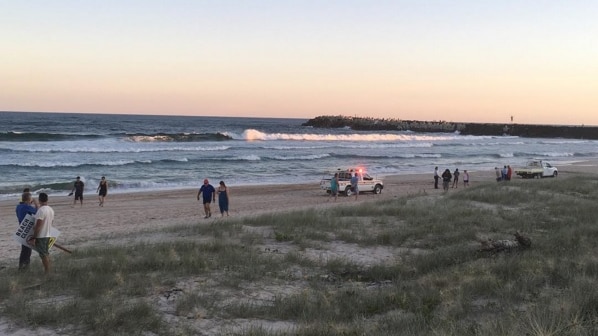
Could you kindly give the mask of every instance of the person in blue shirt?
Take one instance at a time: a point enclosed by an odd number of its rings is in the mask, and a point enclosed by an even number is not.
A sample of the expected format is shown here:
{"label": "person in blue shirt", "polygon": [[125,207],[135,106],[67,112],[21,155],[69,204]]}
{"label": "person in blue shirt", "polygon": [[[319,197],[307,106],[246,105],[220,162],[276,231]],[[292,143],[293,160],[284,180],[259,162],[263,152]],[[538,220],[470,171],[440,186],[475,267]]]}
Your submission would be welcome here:
{"label": "person in blue shirt", "polygon": [[[24,192],[21,197],[21,201],[16,207],[16,214],[19,225],[28,214],[34,215],[37,211],[37,205],[35,201],[29,192]],[[29,266],[32,249],[26,245],[22,245],[19,260],[19,270],[25,270]]]}
{"label": "person in blue shirt", "polygon": [[200,188],[197,195],[198,202],[202,194],[205,217],[203,218],[207,218],[211,217],[210,203],[215,202],[216,192],[215,188],[211,185],[209,183],[208,179],[204,179],[204,184]]}
{"label": "person in blue shirt", "polygon": [[334,197],[334,201],[336,202],[338,197],[338,190],[339,186],[338,181],[338,173],[335,173],[333,177],[330,182],[330,195],[328,201],[330,200],[330,197]]}
{"label": "person in blue shirt", "polygon": [[359,189],[358,185],[359,181],[359,177],[357,172],[356,172],[352,175],[351,180],[351,186],[352,190],[355,195],[355,199],[356,201],[359,195]]}

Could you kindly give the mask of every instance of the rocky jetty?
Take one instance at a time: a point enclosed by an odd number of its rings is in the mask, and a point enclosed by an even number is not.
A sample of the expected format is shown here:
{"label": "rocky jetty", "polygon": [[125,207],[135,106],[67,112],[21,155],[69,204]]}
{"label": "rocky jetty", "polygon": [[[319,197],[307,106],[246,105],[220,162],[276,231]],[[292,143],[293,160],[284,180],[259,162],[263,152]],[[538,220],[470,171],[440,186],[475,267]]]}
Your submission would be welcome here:
{"label": "rocky jetty", "polygon": [[301,125],[319,128],[338,128],[349,127],[354,130],[385,130],[423,132],[458,132],[464,135],[482,135],[501,136],[505,135],[525,137],[552,138],[593,139],[598,139],[598,127],[594,126],[573,126],[518,124],[514,123],[507,124],[489,123],[461,123],[442,121],[423,121],[392,119],[382,118],[384,119],[358,117],[338,116],[320,116],[309,120]]}

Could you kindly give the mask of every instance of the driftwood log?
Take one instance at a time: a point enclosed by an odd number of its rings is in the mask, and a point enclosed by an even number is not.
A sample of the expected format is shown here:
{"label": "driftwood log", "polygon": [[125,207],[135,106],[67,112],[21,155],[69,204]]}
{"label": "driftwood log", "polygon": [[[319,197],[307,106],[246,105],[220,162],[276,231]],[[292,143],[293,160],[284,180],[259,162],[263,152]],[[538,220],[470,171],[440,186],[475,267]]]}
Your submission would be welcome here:
{"label": "driftwood log", "polygon": [[481,245],[480,251],[498,252],[515,250],[518,249],[526,249],[531,247],[531,239],[517,232],[514,235],[515,239],[511,240],[494,240],[489,238],[487,239],[480,239],[479,241]]}

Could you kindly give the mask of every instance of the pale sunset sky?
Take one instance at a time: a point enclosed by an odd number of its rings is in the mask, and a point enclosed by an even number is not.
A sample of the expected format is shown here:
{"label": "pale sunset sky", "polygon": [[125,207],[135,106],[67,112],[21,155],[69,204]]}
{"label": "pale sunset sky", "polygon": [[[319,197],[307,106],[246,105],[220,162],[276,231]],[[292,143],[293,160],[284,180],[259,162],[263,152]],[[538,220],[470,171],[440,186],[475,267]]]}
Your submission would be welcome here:
{"label": "pale sunset sky", "polygon": [[291,1],[277,0],[151,1],[74,1],[0,1],[0,110],[99,113],[310,118],[320,115],[342,115],[408,119],[474,122],[508,122],[542,124],[598,125],[598,0],[503,0],[405,1],[351,0]]}

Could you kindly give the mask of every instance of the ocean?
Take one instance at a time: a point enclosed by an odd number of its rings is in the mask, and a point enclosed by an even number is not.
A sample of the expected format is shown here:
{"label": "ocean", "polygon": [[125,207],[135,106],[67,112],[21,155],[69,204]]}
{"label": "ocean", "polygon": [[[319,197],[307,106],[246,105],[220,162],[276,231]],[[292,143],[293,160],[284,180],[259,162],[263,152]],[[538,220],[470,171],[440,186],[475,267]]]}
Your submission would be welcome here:
{"label": "ocean", "polygon": [[222,179],[230,186],[240,185],[313,183],[315,189],[321,178],[328,177],[334,170],[358,167],[367,170],[370,175],[377,177],[418,173],[432,173],[436,165],[441,170],[468,169],[475,181],[475,172],[505,165],[520,166],[530,159],[544,159],[556,166],[598,159],[598,140],[585,140],[525,138],[506,136],[465,136],[455,133],[418,133],[406,131],[355,131],[351,129],[320,129],[301,126],[308,119],[245,118],[49,113],[21,112],[0,112],[0,199],[13,199],[27,186],[36,192],[44,191],[50,194],[67,195],[77,175],[86,183],[86,194],[94,194],[102,175],[109,181],[109,193],[166,190],[199,187],[205,177],[215,185]]}

